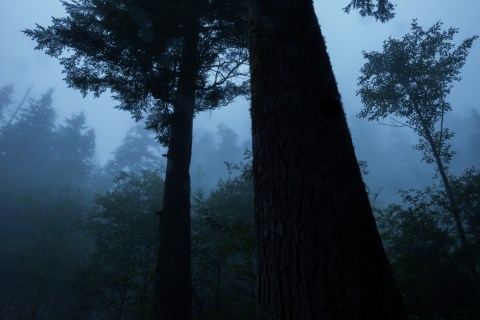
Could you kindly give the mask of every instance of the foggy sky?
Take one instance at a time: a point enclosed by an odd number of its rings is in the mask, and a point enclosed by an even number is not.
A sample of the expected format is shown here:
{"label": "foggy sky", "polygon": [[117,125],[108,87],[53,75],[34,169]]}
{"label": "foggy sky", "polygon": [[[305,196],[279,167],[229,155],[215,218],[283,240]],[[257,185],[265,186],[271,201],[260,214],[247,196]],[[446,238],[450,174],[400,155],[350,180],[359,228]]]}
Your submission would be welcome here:
{"label": "foggy sky", "polygon": [[[342,10],[349,0],[317,0],[315,6],[340,90],[359,159],[368,161],[370,175],[366,180],[374,190],[383,187],[382,194],[386,200],[399,189],[427,185],[431,183],[432,169],[418,163],[420,155],[410,147],[418,140],[405,128],[392,128],[355,118],[361,107],[360,97],[356,97],[358,72],[364,63],[362,51],[381,50],[382,42],[389,37],[398,38],[409,32],[412,19],[417,18],[422,28],[428,28],[439,20],[443,21],[444,28],[455,27],[461,29],[455,40],[460,42],[467,37],[480,33],[480,0],[393,0],[397,5],[395,19],[383,25],[371,18],[362,18],[356,11],[346,15]],[[28,28],[34,28],[36,23],[45,26],[50,24],[50,18],[65,15],[59,0],[0,0],[0,86],[12,83],[15,87],[15,100],[19,100],[29,86],[33,85],[33,96],[38,97],[49,88],[54,87],[54,108],[58,110],[60,121],[74,113],[85,111],[88,125],[96,130],[98,161],[105,162],[122,139],[126,131],[133,123],[129,113],[113,109],[115,103],[105,94],[98,100],[89,96],[84,100],[79,92],[66,88],[58,61],[47,56],[42,52],[33,50],[35,43],[19,31]],[[472,150],[473,123],[471,119],[471,109],[480,110],[478,99],[480,64],[480,41],[476,40],[471,50],[462,73],[462,82],[456,84],[448,99],[454,110],[446,120],[446,126],[456,132],[456,137],[453,141],[454,148],[458,153],[452,165],[452,172],[458,174],[469,165],[480,165],[479,151]],[[209,131],[215,133],[218,123],[224,123],[236,131],[242,140],[250,140],[250,122],[247,102],[242,100],[220,110],[201,114],[195,118],[195,132]]]}

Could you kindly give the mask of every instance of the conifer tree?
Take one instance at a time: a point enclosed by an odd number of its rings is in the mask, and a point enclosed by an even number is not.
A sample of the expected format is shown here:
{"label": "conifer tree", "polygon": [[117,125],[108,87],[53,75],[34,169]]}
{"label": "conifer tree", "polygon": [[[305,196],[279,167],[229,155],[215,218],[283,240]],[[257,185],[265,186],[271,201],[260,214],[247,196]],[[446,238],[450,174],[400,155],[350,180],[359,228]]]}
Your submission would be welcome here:
{"label": "conifer tree", "polygon": [[168,146],[163,208],[159,213],[160,233],[157,276],[155,319],[169,319],[182,320],[191,318],[191,289],[190,183],[189,170],[191,155],[193,117],[196,112],[226,105],[236,97],[247,92],[247,83],[233,79],[242,74],[242,65],[246,62],[245,1],[234,1],[142,0],[138,1],[82,0],[73,0],[64,3],[68,16],[61,18],[53,18],[51,26],[25,30],[25,33],[37,42],[37,48],[58,59],[64,68],[67,83],[85,94],[91,92],[97,96],[108,90],[113,93],[119,108],[131,112],[135,119],[145,118],[148,127],[156,133],[159,141]]}

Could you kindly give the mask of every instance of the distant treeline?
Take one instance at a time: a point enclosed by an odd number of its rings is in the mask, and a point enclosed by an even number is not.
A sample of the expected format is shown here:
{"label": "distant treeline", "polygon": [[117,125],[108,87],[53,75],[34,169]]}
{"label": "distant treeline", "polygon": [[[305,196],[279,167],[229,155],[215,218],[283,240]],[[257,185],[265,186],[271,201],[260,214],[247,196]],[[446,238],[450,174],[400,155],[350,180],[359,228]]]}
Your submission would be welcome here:
{"label": "distant treeline", "polygon": [[[38,98],[28,97],[22,106],[14,103],[13,86],[0,88],[1,127],[0,136],[0,318],[5,320],[16,319],[147,319],[151,316],[158,230],[158,218],[155,214],[162,206],[164,161],[161,150],[150,134],[139,125],[130,130],[110,161],[101,166],[95,160],[95,133],[87,126],[84,114],[73,115],[62,123],[57,123],[50,90]],[[466,251],[458,237],[443,186],[433,185],[423,190],[401,191],[403,202],[375,209],[379,228],[399,286],[412,319],[475,319],[480,317],[480,299],[478,275],[472,273],[471,263],[480,265],[480,170],[468,167],[462,175],[450,177],[452,190],[461,209],[461,219],[470,248]],[[253,221],[253,187],[251,177],[251,156],[249,152],[244,153],[234,132],[223,125],[218,127],[218,135],[206,134],[195,140],[191,170],[194,186],[192,215],[194,307],[194,319],[255,319],[256,249]],[[372,194],[372,206],[376,196]]]}

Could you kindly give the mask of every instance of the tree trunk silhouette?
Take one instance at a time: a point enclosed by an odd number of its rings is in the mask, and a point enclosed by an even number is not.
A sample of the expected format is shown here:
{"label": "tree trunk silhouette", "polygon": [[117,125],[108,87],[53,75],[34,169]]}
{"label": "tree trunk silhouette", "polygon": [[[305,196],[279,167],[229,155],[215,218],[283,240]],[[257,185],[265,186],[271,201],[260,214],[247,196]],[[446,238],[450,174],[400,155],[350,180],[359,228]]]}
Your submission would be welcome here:
{"label": "tree trunk silhouette", "polygon": [[171,121],[171,133],[168,148],[163,207],[159,214],[159,244],[155,290],[154,320],[190,320],[192,316],[191,250],[190,191],[190,180],[189,169],[191,160],[192,138],[192,130],[195,101],[195,83],[198,67],[197,63],[199,34],[199,23],[197,19],[186,24],[182,55],[179,68],[179,80],[175,105]]}
{"label": "tree trunk silhouette", "polygon": [[258,248],[258,303],[259,319],[293,319],[297,320],[328,319],[407,319],[405,308],[394,281],[391,268],[385,255],[361,176],[333,72],[311,0],[249,0],[249,32],[252,104],[253,164],[255,191],[255,217]]}
{"label": "tree trunk silhouette", "polygon": [[447,197],[449,205],[448,209],[454,220],[456,229],[464,254],[465,259],[471,274],[476,278],[478,277],[476,264],[472,254],[470,244],[466,237],[465,229],[464,229],[461,217],[461,210],[452,190],[449,177],[448,179],[447,171],[441,158],[439,148],[437,148],[433,138],[432,133],[417,103],[414,100],[413,105],[414,109],[420,121],[421,127],[421,132],[431,149],[433,157],[441,178]]}

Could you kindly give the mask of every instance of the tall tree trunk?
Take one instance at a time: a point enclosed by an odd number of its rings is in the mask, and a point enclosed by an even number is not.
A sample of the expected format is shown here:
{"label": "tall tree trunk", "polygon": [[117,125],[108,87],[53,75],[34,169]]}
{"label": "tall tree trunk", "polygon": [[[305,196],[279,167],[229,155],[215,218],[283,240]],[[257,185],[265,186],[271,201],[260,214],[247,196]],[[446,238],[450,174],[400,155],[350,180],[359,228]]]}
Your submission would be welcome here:
{"label": "tall tree trunk", "polygon": [[475,277],[478,277],[476,269],[476,264],[472,254],[469,242],[467,239],[460,214],[461,214],[461,210],[455,197],[443,162],[441,158],[440,151],[436,146],[432,134],[422,113],[418,104],[414,102],[413,105],[415,111],[420,120],[421,126],[421,130],[430,147],[445,190],[449,205],[449,211],[453,218],[461,245],[465,255],[465,259],[471,274]]}
{"label": "tall tree trunk", "polygon": [[176,101],[171,121],[171,133],[168,147],[166,172],[163,203],[163,208],[159,214],[159,243],[155,291],[154,320],[190,320],[192,316],[191,250],[190,189],[190,180],[189,169],[191,160],[192,138],[192,131],[195,101],[195,84],[198,67],[197,61],[199,36],[199,21],[195,20],[186,24],[182,55],[180,66]]}
{"label": "tall tree trunk", "polygon": [[259,319],[293,319],[297,320],[328,319],[407,319],[405,308],[394,281],[391,268],[385,255],[358,166],[336,83],[311,0],[249,0],[249,28],[252,106],[253,164],[255,191],[255,217],[258,246],[258,303]]}

